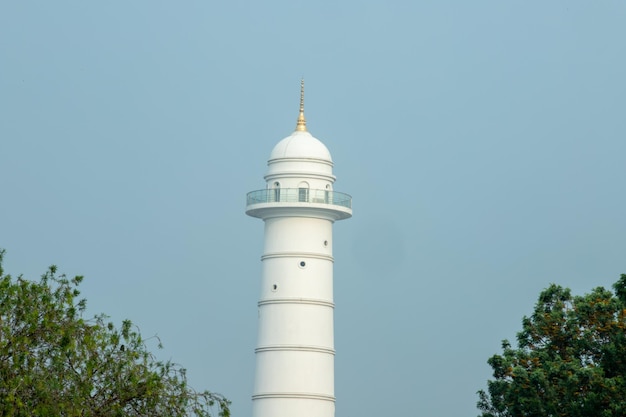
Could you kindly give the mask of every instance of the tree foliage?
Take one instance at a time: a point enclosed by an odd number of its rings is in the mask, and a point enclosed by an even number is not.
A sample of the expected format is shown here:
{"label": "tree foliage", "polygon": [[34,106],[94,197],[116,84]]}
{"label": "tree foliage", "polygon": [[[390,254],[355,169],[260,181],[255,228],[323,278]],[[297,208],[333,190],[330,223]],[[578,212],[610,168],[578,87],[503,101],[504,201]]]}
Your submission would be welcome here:
{"label": "tree foliage", "polygon": [[124,321],[119,329],[102,314],[86,320],[82,317],[87,303],[79,297],[80,276],[70,279],[58,274],[56,266],[51,266],[38,283],[4,274],[2,263],[4,251],[0,250],[0,416],[50,416],[79,417],[156,416],[195,416],[206,417],[216,414],[223,417],[229,416],[229,402],[219,394],[195,391],[187,385],[185,369],[171,362],[161,362],[150,352],[136,327],[129,321]]}
{"label": "tree foliage", "polygon": [[487,361],[493,370],[494,380],[488,381],[488,392],[479,391],[478,407],[482,412],[482,417],[556,417],[614,417],[626,415],[626,275],[622,274],[620,279],[613,286],[615,293],[599,287],[582,296],[572,296],[570,290],[553,284],[541,293],[531,317],[523,317],[522,331],[517,334],[518,347],[514,349],[506,339],[502,344],[503,354],[493,356]]}

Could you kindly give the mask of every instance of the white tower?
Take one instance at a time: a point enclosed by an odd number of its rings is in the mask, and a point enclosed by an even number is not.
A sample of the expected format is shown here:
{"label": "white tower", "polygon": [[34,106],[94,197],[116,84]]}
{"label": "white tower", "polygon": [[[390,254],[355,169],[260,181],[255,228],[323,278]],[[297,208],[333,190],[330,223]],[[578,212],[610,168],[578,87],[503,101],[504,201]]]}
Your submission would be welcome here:
{"label": "white tower", "polygon": [[333,191],[332,158],[326,146],[307,132],[304,114],[304,86],[302,82],[301,89],[300,112],[295,132],[278,143],[271,153],[265,178],[267,185],[265,189],[248,193],[246,214],[263,219],[265,223],[265,233],[260,300],[258,304],[259,321],[256,354],[256,371],[253,398],[253,417],[334,417],[334,383],[333,282],[332,227],[334,221],[352,217],[351,199],[349,195]]}

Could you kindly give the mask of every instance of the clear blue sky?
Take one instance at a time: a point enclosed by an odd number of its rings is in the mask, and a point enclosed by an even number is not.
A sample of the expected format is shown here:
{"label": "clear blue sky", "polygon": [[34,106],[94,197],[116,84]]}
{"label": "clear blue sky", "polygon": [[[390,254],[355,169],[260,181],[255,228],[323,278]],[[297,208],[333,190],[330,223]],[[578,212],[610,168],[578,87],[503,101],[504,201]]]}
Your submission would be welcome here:
{"label": "clear blue sky", "polygon": [[166,347],[160,354],[187,366],[193,386],[219,391],[233,400],[234,416],[250,416],[263,231],[262,221],[244,216],[246,192],[264,187],[265,163],[274,144],[292,132],[297,117],[300,77],[306,79],[306,114],[310,132],[328,145],[335,161],[336,189],[354,195],[354,218],[335,224],[336,380],[337,416],[476,416],[476,393],[491,375],[486,359],[500,350],[500,339],[513,338],[524,314],[529,314],[540,290],[555,281],[581,294],[598,285],[609,286],[626,270],[626,4],[623,0],[356,2],[74,1],[0,2],[0,247],[7,249],[5,270],[36,279],[53,262],[69,275],[82,274],[90,314],[105,312],[117,321],[132,318],[147,336],[157,333]]}

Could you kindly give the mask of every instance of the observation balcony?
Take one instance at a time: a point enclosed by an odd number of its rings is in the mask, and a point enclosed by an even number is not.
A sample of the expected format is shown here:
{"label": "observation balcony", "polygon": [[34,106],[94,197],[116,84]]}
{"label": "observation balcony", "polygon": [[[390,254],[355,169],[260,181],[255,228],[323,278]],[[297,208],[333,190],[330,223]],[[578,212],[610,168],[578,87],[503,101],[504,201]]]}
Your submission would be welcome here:
{"label": "observation balcony", "polygon": [[300,211],[317,211],[321,210],[326,212],[335,220],[343,219],[351,217],[352,213],[352,197],[347,194],[339,192],[327,190],[302,188],[272,188],[252,191],[247,194],[247,201],[246,214],[255,217],[264,218],[268,215],[270,210],[279,215],[285,215],[295,209],[303,209]]}

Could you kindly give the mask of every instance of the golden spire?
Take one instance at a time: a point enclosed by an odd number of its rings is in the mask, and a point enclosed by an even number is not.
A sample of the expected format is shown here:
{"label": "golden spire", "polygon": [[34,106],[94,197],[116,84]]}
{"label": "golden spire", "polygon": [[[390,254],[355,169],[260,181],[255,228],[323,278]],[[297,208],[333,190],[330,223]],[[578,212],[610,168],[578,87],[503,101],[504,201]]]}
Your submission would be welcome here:
{"label": "golden spire", "polygon": [[306,121],[304,115],[304,81],[302,78],[301,83],[301,90],[300,105],[300,109],[299,116],[297,122],[296,131],[307,131],[306,125]]}

